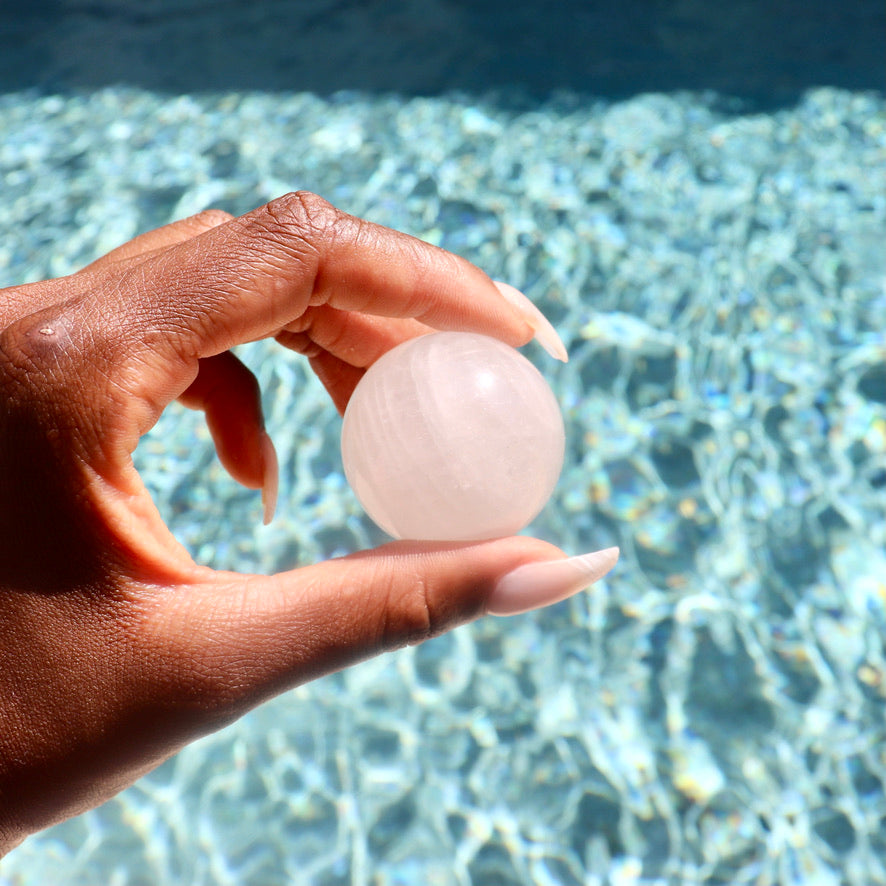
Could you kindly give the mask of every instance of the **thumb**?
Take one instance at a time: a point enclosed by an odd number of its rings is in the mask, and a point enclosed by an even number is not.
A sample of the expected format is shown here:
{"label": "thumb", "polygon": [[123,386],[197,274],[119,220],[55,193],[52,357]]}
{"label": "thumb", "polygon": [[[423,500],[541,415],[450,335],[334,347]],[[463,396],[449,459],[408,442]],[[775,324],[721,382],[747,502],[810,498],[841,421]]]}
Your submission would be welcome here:
{"label": "thumb", "polygon": [[307,681],[391,649],[417,643],[485,614],[514,614],[562,600],[593,583],[613,567],[619,555],[616,547],[571,559],[545,542],[521,536],[480,543],[395,542],[375,549],[269,577],[216,573],[204,583],[155,598],[155,641],[151,644],[176,671],[176,684],[181,686],[183,661],[199,681],[192,687],[199,712],[215,711],[214,721],[233,719],[270,696]]}

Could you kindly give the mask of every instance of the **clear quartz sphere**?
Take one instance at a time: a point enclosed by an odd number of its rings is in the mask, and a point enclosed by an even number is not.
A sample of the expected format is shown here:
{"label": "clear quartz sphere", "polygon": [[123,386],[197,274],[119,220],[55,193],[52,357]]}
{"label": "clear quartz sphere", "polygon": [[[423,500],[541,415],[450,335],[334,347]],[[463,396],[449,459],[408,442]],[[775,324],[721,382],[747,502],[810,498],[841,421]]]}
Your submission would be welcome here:
{"label": "clear quartz sphere", "polygon": [[496,339],[475,333],[439,332],[412,339],[387,352],[369,368],[353,393],[343,418],[342,457],[347,480],[370,517],[392,537],[431,540],[477,540],[514,534],[530,522],[549,499],[562,469],[565,445],[564,426],[558,403],[539,371],[520,353]]}

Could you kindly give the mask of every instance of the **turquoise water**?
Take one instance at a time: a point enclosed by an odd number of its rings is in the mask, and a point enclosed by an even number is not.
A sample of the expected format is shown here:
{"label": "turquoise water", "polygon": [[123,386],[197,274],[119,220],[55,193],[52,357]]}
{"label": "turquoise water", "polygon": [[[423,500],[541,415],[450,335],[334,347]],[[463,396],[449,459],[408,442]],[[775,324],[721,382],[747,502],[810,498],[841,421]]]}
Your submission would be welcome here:
{"label": "turquoise water", "polygon": [[[66,273],[141,231],[213,205],[239,213],[293,188],[312,189],[347,210],[450,248],[528,292],[556,324],[572,355],[564,367],[527,348],[560,398],[567,426],[567,463],[555,496],[531,529],[572,553],[619,543],[624,554],[616,571],[589,593],[540,613],[483,622],[293,691],[185,751],[102,808],[30,839],[2,862],[1,884],[684,884],[886,884],[886,376],[884,271],[886,120],[882,95],[820,89],[771,114],[747,112],[714,95],[646,95],[613,104],[568,94],[527,106],[480,98],[239,93],[173,97],[120,88],[63,96],[0,96],[0,273],[4,284]],[[339,419],[299,358],[264,342],[241,351],[262,382],[268,425],[282,459],[281,500],[276,522],[261,528],[258,497],[225,477],[198,416],[172,407],[136,452],[138,466],[171,528],[201,563],[270,573],[382,541],[346,487],[338,454]]]}

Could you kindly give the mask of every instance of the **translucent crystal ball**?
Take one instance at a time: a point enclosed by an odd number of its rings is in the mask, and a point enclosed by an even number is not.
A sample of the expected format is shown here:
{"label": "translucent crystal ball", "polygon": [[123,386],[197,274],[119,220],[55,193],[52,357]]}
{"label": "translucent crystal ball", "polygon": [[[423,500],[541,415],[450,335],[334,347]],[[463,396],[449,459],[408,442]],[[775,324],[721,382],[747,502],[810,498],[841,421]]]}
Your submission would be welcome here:
{"label": "translucent crystal ball", "polygon": [[431,540],[477,540],[515,534],[535,517],[551,495],[563,465],[565,442],[564,427],[558,403],[539,371],[517,351],[494,338],[472,333],[440,332],[412,339],[387,352],[369,368],[353,393],[343,418],[342,455],[347,480],[370,517],[392,537]]}

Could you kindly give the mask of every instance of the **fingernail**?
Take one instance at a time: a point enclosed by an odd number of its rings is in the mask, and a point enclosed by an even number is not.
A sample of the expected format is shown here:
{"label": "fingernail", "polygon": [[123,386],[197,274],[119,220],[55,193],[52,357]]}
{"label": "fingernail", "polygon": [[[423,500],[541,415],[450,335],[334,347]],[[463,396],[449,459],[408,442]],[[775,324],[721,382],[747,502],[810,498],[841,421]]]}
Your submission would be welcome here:
{"label": "fingernail", "polygon": [[262,432],[260,440],[261,453],[263,464],[263,478],[261,494],[263,509],[263,524],[267,525],[272,521],[276,508],[279,486],[279,466],[275,448],[270,437],[266,432]]}
{"label": "fingernail", "polygon": [[588,587],[609,572],[618,560],[619,550],[616,546],[603,550],[575,557],[525,564],[504,575],[495,586],[487,601],[487,614],[502,616],[519,614],[556,603]]}
{"label": "fingernail", "polygon": [[563,362],[568,362],[568,355],[565,346],[554,328],[544,315],[524,294],[514,287],[501,281],[493,281],[504,298],[514,307],[533,330],[537,341],[551,356]]}

